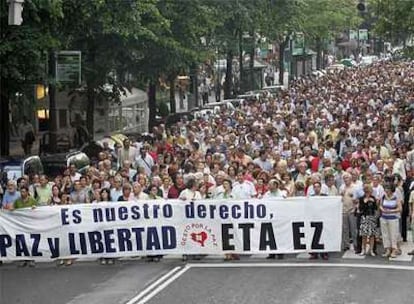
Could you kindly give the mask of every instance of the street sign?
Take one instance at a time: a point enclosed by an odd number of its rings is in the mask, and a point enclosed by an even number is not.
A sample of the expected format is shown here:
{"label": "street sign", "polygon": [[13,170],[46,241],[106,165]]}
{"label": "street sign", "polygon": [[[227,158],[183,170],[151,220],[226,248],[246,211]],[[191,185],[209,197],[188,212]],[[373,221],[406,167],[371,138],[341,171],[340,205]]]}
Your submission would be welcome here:
{"label": "street sign", "polygon": [[368,39],[368,30],[366,29],[359,29],[359,40],[362,41],[367,41]]}
{"label": "street sign", "polygon": [[299,32],[297,33],[295,33],[293,41],[293,53],[300,53],[304,51],[305,45],[305,38],[303,33]]}
{"label": "street sign", "polygon": [[358,40],[358,31],[354,30],[350,30],[349,33],[349,40]]}
{"label": "street sign", "polygon": [[61,51],[57,52],[56,59],[56,81],[62,83],[80,85],[81,81],[81,51]]}

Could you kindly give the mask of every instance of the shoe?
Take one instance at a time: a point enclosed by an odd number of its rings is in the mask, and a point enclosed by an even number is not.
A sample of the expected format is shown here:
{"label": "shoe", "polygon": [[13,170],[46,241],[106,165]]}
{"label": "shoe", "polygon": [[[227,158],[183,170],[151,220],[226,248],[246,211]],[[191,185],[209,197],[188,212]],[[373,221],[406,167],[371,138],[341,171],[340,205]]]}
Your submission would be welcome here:
{"label": "shoe", "polygon": [[390,253],[390,258],[396,258],[398,254],[397,255],[397,250],[392,250],[391,255]]}
{"label": "shoe", "polygon": [[370,251],[370,255],[373,257],[377,256],[375,255],[377,254],[373,251]]}
{"label": "shoe", "polygon": [[35,265],[35,261],[32,260],[28,262],[28,266],[31,267],[35,267],[36,263]]}
{"label": "shoe", "polygon": [[58,260],[57,265],[58,266],[63,266],[64,264],[64,260]]}
{"label": "shoe", "polygon": [[396,248],[395,254],[397,255],[401,255],[402,253],[401,249],[399,247],[397,250]]}
{"label": "shoe", "polygon": [[325,253],[321,254],[323,260],[328,260],[329,258],[328,253]]}
{"label": "shoe", "polygon": [[232,260],[240,260],[240,256],[237,254],[232,254],[231,257],[232,255]]}
{"label": "shoe", "polygon": [[362,251],[357,255],[361,256],[365,256],[367,254],[363,251]]}
{"label": "shoe", "polygon": [[115,261],[113,260],[115,259],[108,259],[107,262],[108,265],[113,265]]}
{"label": "shoe", "polygon": [[406,253],[409,255],[414,255],[414,250],[411,250],[413,251]]}
{"label": "shoe", "polygon": [[276,255],[274,254],[270,254],[265,258],[268,259],[275,259],[276,257]]}
{"label": "shoe", "polygon": [[18,262],[18,267],[26,267],[27,266],[27,262],[25,261],[20,261],[22,262]]}
{"label": "shoe", "polygon": [[68,260],[65,262],[65,266],[70,266],[74,263],[73,262],[72,260]]}
{"label": "shoe", "polygon": [[310,255],[309,259],[312,260],[318,259],[318,255],[314,253],[310,253]]}
{"label": "shoe", "polygon": [[102,265],[106,265],[107,263],[106,259],[101,259],[100,264]]}
{"label": "shoe", "polygon": [[389,257],[391,254],[391,250],[389,249],[387,249],[382,256],[383,257]]}

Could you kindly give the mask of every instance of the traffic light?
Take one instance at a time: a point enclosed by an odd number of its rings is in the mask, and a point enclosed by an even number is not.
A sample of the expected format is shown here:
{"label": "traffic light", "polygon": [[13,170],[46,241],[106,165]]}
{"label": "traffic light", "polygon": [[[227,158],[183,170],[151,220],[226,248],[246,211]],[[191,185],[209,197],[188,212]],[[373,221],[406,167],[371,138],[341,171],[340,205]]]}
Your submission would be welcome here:
{"label": "traffic light", "polygon": [[361,13],[366,11],[366,9],[365,0],[359,0],[358,4],[357,5],[358,12],[359,10]]}
{"label": "traffic light", "polygon": [[7,1],[9,5],[8,20],[8,24],[11,25],[20,25],[23,21],[22,16],[23,6],[24,0],[7,0]]}

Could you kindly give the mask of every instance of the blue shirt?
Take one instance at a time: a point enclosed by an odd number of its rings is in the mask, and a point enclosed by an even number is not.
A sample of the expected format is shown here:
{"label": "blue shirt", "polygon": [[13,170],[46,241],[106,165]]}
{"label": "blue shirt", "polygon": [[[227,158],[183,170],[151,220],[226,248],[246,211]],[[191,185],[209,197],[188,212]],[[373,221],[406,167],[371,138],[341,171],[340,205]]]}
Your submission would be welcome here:
{"label": "blue shirt", "polygon": [[7,190],[4,194],[2,202],[2,207],[4,207],[9,204],[13,204],[16,200],[20,198],[20,193],[17,191],[13,191],[15,192],[11,193],[8,191]]}

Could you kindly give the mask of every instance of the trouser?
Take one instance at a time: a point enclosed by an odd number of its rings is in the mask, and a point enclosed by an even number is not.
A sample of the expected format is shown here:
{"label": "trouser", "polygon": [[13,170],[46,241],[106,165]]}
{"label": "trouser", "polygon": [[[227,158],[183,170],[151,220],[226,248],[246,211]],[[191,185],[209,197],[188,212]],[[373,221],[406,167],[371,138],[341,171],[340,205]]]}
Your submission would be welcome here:
{"label": "trouser", "polygon": [[411,228],[412,242],[414,242],[414,220],[411,224]]}
{"label": "trouser", "polygon": [[203,105],[208,103],[208,95],[209,97],[208,92],[204,92],[203,94],[202,92],[202,97]]}
{"label": "trouser", "polygon": [[403,241],[407,241],[407,230],[408,224],[407,222],[409,214],[409,205],[410,204],[406,203],[402,205],[401,220],[401,233],[402,239]]}
{"label": "trouser", "polygon": [[399,219],[388,219],[380,218],[380,224],[382,236],[382,239],[384,248],[392,248],[396,249],[397,247],[398,238],[399,232]]}
{"label": "trouser", "polygon": [[342,249],[349,247],[350,242],[352,239],[352,243],[357,251],[358,245],[358,229],[357,220],[358,220],[357,216],[355,216],[353,212],[351,213],[343,213],[342,234]]}

